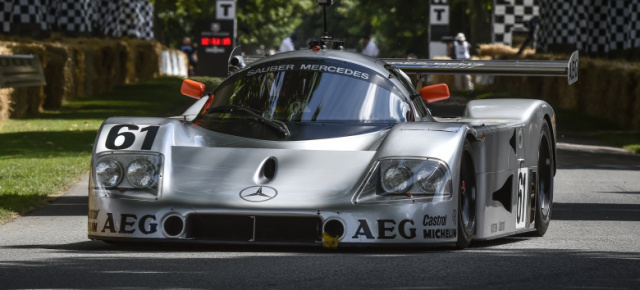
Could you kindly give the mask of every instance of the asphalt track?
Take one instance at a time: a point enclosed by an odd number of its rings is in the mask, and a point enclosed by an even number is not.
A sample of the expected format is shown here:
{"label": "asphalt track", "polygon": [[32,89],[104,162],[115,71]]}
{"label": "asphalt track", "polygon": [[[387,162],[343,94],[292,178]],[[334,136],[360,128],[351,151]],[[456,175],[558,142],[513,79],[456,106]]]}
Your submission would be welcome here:
{"label": "asphalt track", "polygon": [[516,236],[485,242],[474,242],[467,250],[457,251],[446,248],[406,249],[339,249],[334,251],[300,247],[198,246],[185,245],[156,246],[116,246],[86,239],[87,179],[80,181],[65,195],[57,199],[48,206],[0,227],[0,289],[94,289],[99,288],[122,289],[158,288],[205,289],[298,289],[302,288],[339,289],[377,288],[392,289],[463,288],[544,288],[632,289],[640,287],[640,157],[564,135],[559,137],[558,152],[558,171],[556,176],[553,219],[545,237]]}

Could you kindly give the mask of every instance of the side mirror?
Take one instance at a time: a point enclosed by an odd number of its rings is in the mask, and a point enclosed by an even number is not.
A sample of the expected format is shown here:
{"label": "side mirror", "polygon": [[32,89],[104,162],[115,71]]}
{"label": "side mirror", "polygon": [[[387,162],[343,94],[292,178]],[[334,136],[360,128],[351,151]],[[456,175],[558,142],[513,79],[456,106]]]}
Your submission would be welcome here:
{"label": "side mirror", "polygon": [[181,92],[182,94],[193,98],[200,99],[204,96],[205,89],[205,85],[202,83],[187,79],[184,79],[181,88]]}
{"label": "side mirror", "polygon": [[420,92],[421,97],[428,103],[431,103],[447,99],[451,96],[447,85],[443,83],[437,84],[423,87]]}

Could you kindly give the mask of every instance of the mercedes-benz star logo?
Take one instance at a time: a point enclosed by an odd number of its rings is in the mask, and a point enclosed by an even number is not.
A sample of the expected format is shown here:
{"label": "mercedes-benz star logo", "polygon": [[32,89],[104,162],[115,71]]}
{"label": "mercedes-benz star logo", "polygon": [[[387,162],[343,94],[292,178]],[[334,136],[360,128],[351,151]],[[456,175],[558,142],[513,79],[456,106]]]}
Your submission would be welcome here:
{"label": "mercedes-benz star logo", "polygon": [[273,188],[264,186],[255,186],[246,188],[241,191],[239,195],[243,199],[250,202],[263,202],[272,199],[277,195],[277,191]]}

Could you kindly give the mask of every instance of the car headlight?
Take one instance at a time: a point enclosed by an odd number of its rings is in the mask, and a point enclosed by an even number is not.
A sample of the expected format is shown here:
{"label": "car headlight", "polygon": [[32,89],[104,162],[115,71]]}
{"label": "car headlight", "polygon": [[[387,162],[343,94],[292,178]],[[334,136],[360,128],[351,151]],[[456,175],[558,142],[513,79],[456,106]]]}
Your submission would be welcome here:
{"label": "car headlight", "polygon": [[415,181],[417,186],[420,190],[426,194],[436,194],[438,191],[438,187],[442,185],[442,180],[446,177],[447,173],[446,168],[442,166],[438,166],[433,164],[427,164],[422,167],[415,177]]}
{"label": "car headlight", "polygon": [[154,166],[148,161],[144,159],[136,159],[128,165],[127,170],[127,179],[131,185],[137,188],[148,188],[155,185],[157,177],[156,170]]}
{"label": "car headlight", "polygon": [[422,201],[424,202],[445,200],[450,199],[452,195],[451,182],[451,175],[447,164],[437,159],[415,158],[387,158],[379,161],[374,167],[369,174],[364,185],[356,195],[353,201],[357,204],[368,203],[389,203]]}
{"label": "car headlight", "polygon": [[108,188],[112,188],[118,185],[121,181],[123,177],[123,170],[121,164],[117,160],[111,159],[104,159],[97,164],[95,169],[96,173],[97,179],[104,187]]}
{"label": "car headlight", "polygon": [[386,192],[393,193],[404,193],[408,191],[411,185],[411,181],[412,175],[411,171],[407,167],[401,166],[396,167],[391,167],[387,168],[381,176],[381,184],[383,188]]}
{"label": "car headlight", "polygon": [[111,196],[120,196],[132,198],[153,199],[157,199],[161,188],[161,176],[163,161],[163,155],[159,153],[149,152],[109,152],[95,156],[93,172],[96,181],[95,188],[100,194],[105,194]]}

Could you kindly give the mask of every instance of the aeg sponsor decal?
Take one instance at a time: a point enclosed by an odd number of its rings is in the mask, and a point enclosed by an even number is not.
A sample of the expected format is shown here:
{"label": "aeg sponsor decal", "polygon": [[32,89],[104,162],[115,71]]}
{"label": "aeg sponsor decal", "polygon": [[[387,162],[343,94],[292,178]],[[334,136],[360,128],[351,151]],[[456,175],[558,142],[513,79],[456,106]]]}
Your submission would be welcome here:
{"label": "aeg sponsor decal", "polygon": [[[412,227],[409,227],[409,225],[414,226],[414,221],[409,219],[405,219],[397,223],[393,220],[377,220],[378,234],[377,240],[378,239],[395,239],[398,233],[403,239],[412,239],[416,237],[416,228]],[[376,239],[373,235],[367,221],[363,219],[359,219],[359,226],[355,234],[352,238],[356,239],[363,235],[368,239]],[[398,225],[396,229],[396,224]]]}
{"label": "aeg sponsor decal", "polygon": [[144,234],[152,234],[157,232],[157,220],[155,215],[144,215],[138,219],[138,216],[134,214],[120,214],[120,223],[116,224],[113,213],[106,213],[106,219],[104,223],[100,225],[97,222],[97,218],[100,210],[91,210],[89,214],[89,232],[102,232],[130,234],[136,233],[138,231]]}
{"label": "aeg sponsor decal", "polygon": [[[364,219],[358,219],[359,224],[352,238],[357,239],[363,237],[370,240],[377,239],[392,239],[401,238],[407,240],[417,238],[418,229],[414,220],[408,219],[404,219],[398,222],[392,219],[386,219],[376,220],[377,231],[378,235],[374,236],[368,221]],[[431,228],[434,227],[442,227],[447,225],[447,216],[435,216],[425,215],[422,222],[422,235],[422,239],[445,239],[456,238],[457,232],[455,228],[451,229],[443,228]]]}

